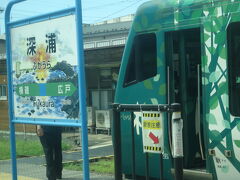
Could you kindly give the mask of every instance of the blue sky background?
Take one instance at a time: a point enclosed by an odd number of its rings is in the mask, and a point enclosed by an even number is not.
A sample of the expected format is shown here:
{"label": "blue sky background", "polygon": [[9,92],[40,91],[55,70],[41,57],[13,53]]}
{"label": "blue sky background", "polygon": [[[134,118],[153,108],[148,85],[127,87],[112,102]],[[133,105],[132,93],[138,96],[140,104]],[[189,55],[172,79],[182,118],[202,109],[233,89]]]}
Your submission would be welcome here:
{"label": "blue sky background", "polygon": [[[150,0],[82,0],[82,5],[83,23],[88,23],[92,24],[117,17],[135,13],[138,6],[145,2]],[[13,21],[37,15],[55,11],[71,7],[73,7],[75,3],[75,0],[28,0],[20,4],[15,5],[12,11],[11,17]],[[0,16],[0,34],[4,33],[4,12]],[[0,7],[4,9],[9,1],[10,0],[0,0]]]}

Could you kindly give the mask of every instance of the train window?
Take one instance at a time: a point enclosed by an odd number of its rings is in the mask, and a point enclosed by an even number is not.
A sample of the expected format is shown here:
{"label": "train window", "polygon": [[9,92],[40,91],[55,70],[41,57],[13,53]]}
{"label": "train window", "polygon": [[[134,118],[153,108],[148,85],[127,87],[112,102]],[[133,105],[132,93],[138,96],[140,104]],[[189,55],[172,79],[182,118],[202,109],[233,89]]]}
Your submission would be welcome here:
{"label": "train window", "polygon": [[235,22],[237,23],[233,23],[229,24],[227,31],[228,52],[228,65],[229,85],[229,105],[230,113],[235,116],[240,116],[240,94],[239,96],[240,88],[240,39],[240,22]]}
{"label": "train window", "polygon": [[0,100],[7,100],[7,85],[3,84],[0,84]]}
{"label": "train window", "polygon": [[125,87],[135,83],[143,81],[156,75],[157,73],[157,57],[156,40],[156,36],[153,32],[148,34],[143,34],[137,35],[134,39],[133,46],[132,46],[129,58],[125,76],[124,84],[123,86]]}

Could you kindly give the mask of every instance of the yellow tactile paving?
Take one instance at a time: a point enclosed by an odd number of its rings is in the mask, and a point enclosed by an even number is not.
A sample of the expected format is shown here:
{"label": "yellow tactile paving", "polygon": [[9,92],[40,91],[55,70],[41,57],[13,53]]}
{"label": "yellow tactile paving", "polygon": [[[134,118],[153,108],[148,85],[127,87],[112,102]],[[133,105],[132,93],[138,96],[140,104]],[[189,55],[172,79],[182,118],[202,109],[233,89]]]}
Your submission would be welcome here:
{"label": "yellow tactile paving", "polygon": [[[12,175],[7,173],[0,173],[0,180],[12,180]],[[39,179],[33,178],[21,176],[18,176],[18,180],[41,180]]]}

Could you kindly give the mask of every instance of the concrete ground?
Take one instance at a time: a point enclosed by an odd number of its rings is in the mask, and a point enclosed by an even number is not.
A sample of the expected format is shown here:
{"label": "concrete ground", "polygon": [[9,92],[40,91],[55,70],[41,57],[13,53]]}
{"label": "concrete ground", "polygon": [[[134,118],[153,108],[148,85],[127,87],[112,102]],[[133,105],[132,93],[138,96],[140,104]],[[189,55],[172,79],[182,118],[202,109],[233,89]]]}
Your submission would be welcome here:
{"label": "concrete ground", "polygon": [[[17,159],[18,180],[46,180],[45,171],[46,173],[46,167],[44,166],[45,162],[45,156],[39,157],[31,157],[21,158]],[[89,146],[89,158],[103,157],[106,156],[113,155],[113,152],[111,136],[100,134],[94,135],[96,134],[89,134],[88,138]],[[11,180],[11,160],[0,161],[0,180]],[[67,152],[63,152],[63,162],[73,161],[82,159],[81,150],[81,146],[76,146],[75,151]],[[76,171],[72,171],[64,169],[63,172],[63,180],[78,180],[83,179],[82,172]],[[78,144],[82,141],[79,138],[79,133],[69,134],[71,133],[63,133],[63,141],[68,141],[71,143],[80,145]],[[113,180],[115,175],[106,175],[91,173],[89,178],[92,180]]]}

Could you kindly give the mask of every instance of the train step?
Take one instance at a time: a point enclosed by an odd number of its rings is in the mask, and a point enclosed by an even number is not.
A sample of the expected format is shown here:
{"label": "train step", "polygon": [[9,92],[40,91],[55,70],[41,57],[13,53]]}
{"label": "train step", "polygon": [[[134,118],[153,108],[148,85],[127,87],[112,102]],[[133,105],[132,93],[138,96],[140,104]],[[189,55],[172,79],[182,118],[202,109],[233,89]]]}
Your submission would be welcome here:
{"label": "train step", "polygon": [[[183,169],[183,180],[213,180],[212,174],[207,172],[205,171],[207,170],[201,169]],[[171,172],[174,176],[175,174],[175,170],[173,169],[171,169]]]}

